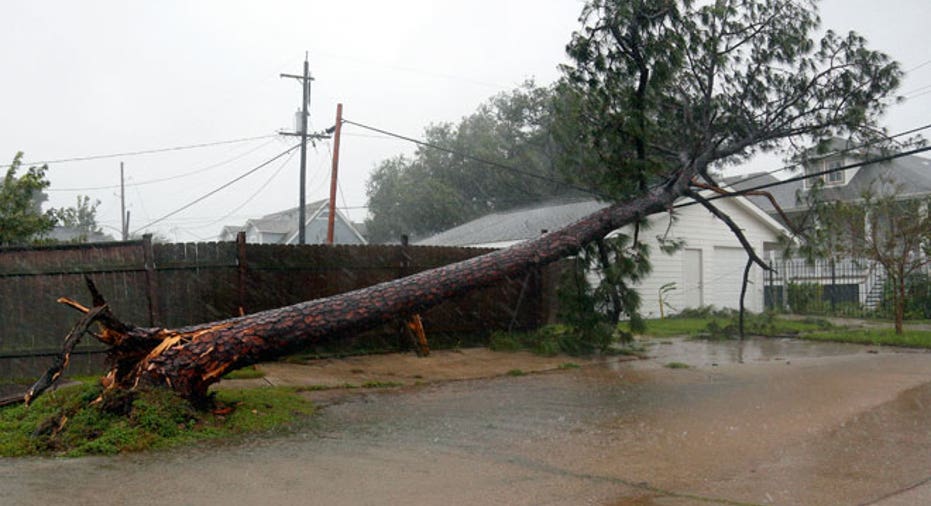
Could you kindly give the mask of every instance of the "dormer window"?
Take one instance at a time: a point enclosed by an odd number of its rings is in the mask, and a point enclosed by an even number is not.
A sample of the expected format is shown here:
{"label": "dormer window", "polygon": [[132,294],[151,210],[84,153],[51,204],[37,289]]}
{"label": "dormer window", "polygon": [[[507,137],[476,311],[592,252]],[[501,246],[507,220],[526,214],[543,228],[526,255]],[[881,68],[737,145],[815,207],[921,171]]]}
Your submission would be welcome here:
{"label": "dormer window", "polygon": [[[834,172],[830,172],[824,176],[826,185],[842,185],[845,181],[845,171],[841,170],[837,170]],[[830,170],[838,169],[844,165],[842,160],[823,161],[825,171]]]}
{"label": "dormer window", "polygon": [[[812,188],[818,180],[822,181],[825,186],[837,186],[845,184],[845,170],[838,170],[807,179],[806,178],[805,183],[806,188]],[[808,171],[810,174],[838,169],[844,165],[843,159],[831,159],[813,163]]]}

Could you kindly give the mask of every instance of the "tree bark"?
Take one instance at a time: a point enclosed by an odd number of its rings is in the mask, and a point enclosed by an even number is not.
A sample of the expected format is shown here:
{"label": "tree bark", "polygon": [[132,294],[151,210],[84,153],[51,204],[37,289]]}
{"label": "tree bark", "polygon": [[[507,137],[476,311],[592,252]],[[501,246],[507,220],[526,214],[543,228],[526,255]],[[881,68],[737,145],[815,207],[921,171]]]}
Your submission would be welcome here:
{"label": "tree bark", "polygon": [[[366,330],[399,318],[407,318],[452,297],[492,284],[505,277],[516,276],[576,252],[584,245],[645,216],[667,209],[688,187],[689,178],[683,170],[677,178],[630,201],[610,206],[562,229],[533,240],[464,261],[347,293],[230,319],[174,329],[136,327],[122,323],[104,309],[94,318],[103,330],[96,338],[110,346],[109,357],[111,369],[103,380],[105,387],[130,389],[142,385],[167,386],[194,402],[205,399],[208,387],[229,371],[287,354],[314,343]],[[88,314],[106,304],[90,283],[95,310],[69,304]]]}

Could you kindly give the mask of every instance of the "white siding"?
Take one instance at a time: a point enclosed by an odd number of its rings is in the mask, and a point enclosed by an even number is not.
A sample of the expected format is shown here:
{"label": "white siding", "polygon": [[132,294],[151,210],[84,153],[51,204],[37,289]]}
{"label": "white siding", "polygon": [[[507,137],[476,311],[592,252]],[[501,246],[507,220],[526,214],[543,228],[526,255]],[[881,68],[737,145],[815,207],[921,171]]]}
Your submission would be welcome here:
{"label": "white siding", "polygon": [[[746,260],[746,256],[730,229],[701,206],[693,205],[677,209],[678,218],[670,230],[669,237],[683,239],[687,248],[701,250],[701,261],[702,296],[705,305],[713,305],[718,308],[738,308],[740,281]],[[666,315],[680,311],[686,306],[683,250],[667,255],[659,250],[656,236],[665,233],[668,223],[668,215],[655,215],[650,218],[651,228],[641,232],[641,238],[650,245],[652,272],[637,288],[641,298],[641,312],[646,317],[659,317],[659,290],[665,283],[676,282],[676,288],[668,294],[666,300],[673,309],[666,308]],[[753,204],[740,203],[733,199],[720,199],[714,203],[738,224],[758,253],[762,255],[765,243],[776,242],[778,235],[776,229],[757,213],[751,211],[745,206]],[[746,299],[747,309],[758,312],[763,310],[763,290],[759,266],[751,269],[750,283]]]}

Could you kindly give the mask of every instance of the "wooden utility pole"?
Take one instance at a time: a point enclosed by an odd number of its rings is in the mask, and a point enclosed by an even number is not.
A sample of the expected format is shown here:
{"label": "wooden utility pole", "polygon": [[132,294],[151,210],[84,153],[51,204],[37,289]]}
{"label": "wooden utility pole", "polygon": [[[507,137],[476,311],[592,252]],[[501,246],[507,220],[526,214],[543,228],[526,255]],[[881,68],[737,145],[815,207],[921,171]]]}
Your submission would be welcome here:
{"label": "wooden utility pole", "polygon": [[334,141],[332,159],[332,165],[329,206],[327,236],[327,244],[331,245],[334,244],[334,235],[336,207],[336,198],[339,158],[340,138],[342,119],[342,105],[340,102],[337,106],[335,128],[333,136]]}

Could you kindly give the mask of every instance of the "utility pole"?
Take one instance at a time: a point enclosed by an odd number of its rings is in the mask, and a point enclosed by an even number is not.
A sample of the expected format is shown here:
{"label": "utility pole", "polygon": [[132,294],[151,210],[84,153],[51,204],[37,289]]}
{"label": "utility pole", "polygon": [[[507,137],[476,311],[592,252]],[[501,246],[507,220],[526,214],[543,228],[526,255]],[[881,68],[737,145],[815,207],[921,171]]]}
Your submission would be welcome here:
{"label": "utility pole", "polygon": [[127,241],[129,237],[129,215],[126,210],[125,201],[124,165],[123,162],[120,162],[120,182],[121,214],[121,231],[122,241]]}
{"label": "utility pole", "polygon": [[337,180],[338,172],[340,141],[342,118],[342,104],[338,102],[337,107],[333,138],[334,139],[330,191],[327,236],[327,244],[331,245],[334,244],[334,231],[335,225]]}
{"label": "utility pole", "polygon": [[308,136],[307,132],[308,110],[310,99],[310,84],[314,79],[310,76],[307,51],[305,57],[302,75],[284,74],[280,74],[280,77],[292,78],[300,80],[302,85],[302,105],[300,127],[300,131],[296,133],[284,132],[279,132],[284,135],[295,135],[301,137],[300,161],[299,202],[299,232],[298,236],[300,245],[306,244],[306,148],[307,138],[328,138],[325,136],[316,135]]}

